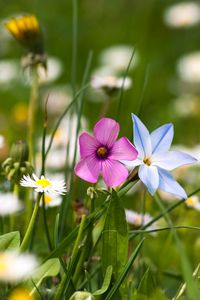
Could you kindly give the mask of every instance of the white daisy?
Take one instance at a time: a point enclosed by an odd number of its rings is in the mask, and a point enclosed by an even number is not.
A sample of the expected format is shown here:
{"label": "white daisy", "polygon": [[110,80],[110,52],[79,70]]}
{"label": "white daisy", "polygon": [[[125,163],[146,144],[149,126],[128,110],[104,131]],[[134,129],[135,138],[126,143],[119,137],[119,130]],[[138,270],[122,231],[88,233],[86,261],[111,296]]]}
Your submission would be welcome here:
{"label": "white daisy", "polygon": [[33,273],[33,271],[38,265],[36,258],[32,255],[28,254],[20,254],[17,252],[8,251],[6,252],[0,252],[0,281],[7,282],[17,282],[25,279],[26,278],[31,277]]}
{"label": "white daisy", "polygon": [[200,211],[200,205],[199,198],[196,196],[192,196],[188,198],[187,199],[185,202],[186,206],[192,208],[196,209],[196,210]]}
{"label": "white daisy", "polygon": [[173,5],[168,8],[167,9],[164,14],[164,20],[166,24],[170,27],[179,28],[184,27],[188,27],[193,26],[200,22],[200,7],[198,3],[194,2],[184,2],[177,4]]}
{"label": "white daisy", "polygon": [[8,215],[13,214],[23,209],[23,205],[19,200],[17,196],[11,193],[0,193],[0,214],[1,216],[5,216]]}
{"label": "white daisy", "polygon": [[66,193],[67,192],[66,187],[64,180],[51,180],[44,177],[43,175],[39,178],[34,174],[32,174],[32,178],[31,179],[30,175],[24,175],[20,182],[21,185],[25,187],[30,187],[34,188],[36,192],[41,193],[45,193],[50,195],[61,194],[61,195]]}

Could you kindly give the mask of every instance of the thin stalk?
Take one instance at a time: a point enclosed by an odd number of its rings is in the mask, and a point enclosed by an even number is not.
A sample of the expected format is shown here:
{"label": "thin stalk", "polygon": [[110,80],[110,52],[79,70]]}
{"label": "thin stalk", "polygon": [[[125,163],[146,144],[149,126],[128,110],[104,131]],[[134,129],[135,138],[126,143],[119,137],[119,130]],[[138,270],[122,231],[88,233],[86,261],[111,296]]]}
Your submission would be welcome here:
{"label": "thin stalk", "polygon": [[33,228],[33,226],[34,226],[38,211],[39,207],[40,200],[41,198],[41,194],[38,194],[38,196],[36,200],[35,206],[30,220],[29,224],[24,237],[20,247],[20,251],[22,251],[26,250],[26,249],[28,245],[29,241]]}
{"label": "thin stalk", "polygon": [[33,67],[32,70],[32,85],[30,97],[28,112],[28,135],[27,135],[29,150],[29,162],[32,163],[34,162],[34,139],[35,121],[35,117],[37,104],[38,90],[38,78],[37,67]]}
{"label": "thin stalk", "polygon": [[75,96],[76,90],[77,64],[77,54],[78,46],[77,48],[78,42],[78,5],[77,0],[72,0],[73,11],[72,22],[72,58],[71,77],[71,82],[72,86],[73,96]]}
{"label": "thin stalk", "polygon": [[83,237],[83,234],[86,220],[86,216],[84,215],[83,214],[81,221],[78,234],[73,249],[71,258],[69,263],[68,270],[68,274],[64,273],[61,281],[59,285],[56,293],[53,299],[56,300],[61,300],[66,287],[70,281],[72,273],[72,268],[73,264],[76,259],[78,252],[80,243]]}

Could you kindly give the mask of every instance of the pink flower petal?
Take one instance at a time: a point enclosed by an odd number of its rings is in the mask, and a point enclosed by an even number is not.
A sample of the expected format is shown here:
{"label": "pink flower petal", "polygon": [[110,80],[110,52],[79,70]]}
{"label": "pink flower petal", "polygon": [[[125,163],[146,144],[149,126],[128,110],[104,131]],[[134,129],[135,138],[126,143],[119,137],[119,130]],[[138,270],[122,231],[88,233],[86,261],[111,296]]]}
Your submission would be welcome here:
{"label": "pink flower petal", "polygon": [[114,144],[111,150],[111,152],[109,156],[109,159],[120,160],[134,160],[137,158],[138,154],[137,150],[135,148],[126,137],[123,137],[114,143]]}
{"label": "pink flower petal", "polygon": [[108,118],[103,118],[98,122],[97,122],[94,128],[94,134],[96,138],[101,144],[110,148],[113,145],[117,138],[119,133],[119,125],[115,120]]}
{"label": "pink flower petal", "polygon": [[86,181],[93,183],[96,183],[98,180],[99,174],[101,170],[101,161],[99,161],[94,155],[82,159],[75,167],[75,174],[79,177]]}
{"label": "pink flower petal", "polygon": [[96,139],[92,136],[87,133],[82,133],[79,138],[80,152],[81,158],[84,158],[93,154],[97,152],[96,151],[100,145]]}
{"label": "pink flower petal", "polygon": [[120,162],[108,159],[102,162],[102,175],[105,182],[108,187],[115,187],[121,184],[127,179],[128,175],[128,171],[125,167],[125,166],[120,163]]}

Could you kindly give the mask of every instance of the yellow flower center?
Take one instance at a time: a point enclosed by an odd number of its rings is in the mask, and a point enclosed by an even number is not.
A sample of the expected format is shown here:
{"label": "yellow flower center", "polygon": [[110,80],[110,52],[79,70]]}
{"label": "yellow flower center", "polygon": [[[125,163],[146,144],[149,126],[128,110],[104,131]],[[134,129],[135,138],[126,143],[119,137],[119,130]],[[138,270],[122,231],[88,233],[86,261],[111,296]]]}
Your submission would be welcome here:
{"label": "yellow flower center", "polygon": [[97,154],[99,158],[105,158],[107,155],[108,151],[106,147],[102,146],[103,147],[99,147],[97,150]]}
{"label": "yellow flower center", "polygon": [[186,200],[186,204],[190,206],[195,206],[197,204],[197,200],[191,197],[190,197]]}
{"label": "yellow flower center", "polygon": [[28,291],[22,288],[17,288],[19,289],[14,290],[9,297],[8,300],[34,300],[33,296],[30,296]]}
{"label": "yellow flower center", "polygon": [[148,165],[149,166],[150,166],[152,162],[151,162],[150,158],[144,158],[143,160],[144,164]]}
{"label": "yellow flower center", "polygon": [[6,256],[4,254],[0,254],[0,273],[4,273],[7,269],[7,265]]}
{"label": "yellow flower center", "polygon": [[48,180],[44,178],[40,178],[42,179],[38,179],[36,182],[36,184],[43,188],[50,187],[52,186],[51,182]]}

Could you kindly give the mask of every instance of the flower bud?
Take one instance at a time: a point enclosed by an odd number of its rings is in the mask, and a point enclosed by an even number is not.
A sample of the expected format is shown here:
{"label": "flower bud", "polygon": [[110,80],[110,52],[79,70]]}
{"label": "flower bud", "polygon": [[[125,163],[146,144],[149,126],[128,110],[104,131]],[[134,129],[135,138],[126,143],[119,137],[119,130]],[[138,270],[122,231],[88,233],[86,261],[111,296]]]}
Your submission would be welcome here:
{"label": "flower bud", "polygon": [[85,292],[79,291],[77,292],[75,292],[70,299],[71,300],[95,300],[94,296],[90,293],[89,292]]}
{"label": "flower bud", "polygon": [[2,166],[4,173],[9,181],[13,181],[18,182],[24,174],[29,174],[31,175],[33,171],[33,167],[32,166],[28,161],[28,157],[29,153],[27,144],[23,141],[16,141],[12,146],[10,151],[10,155],[2,164]]}

